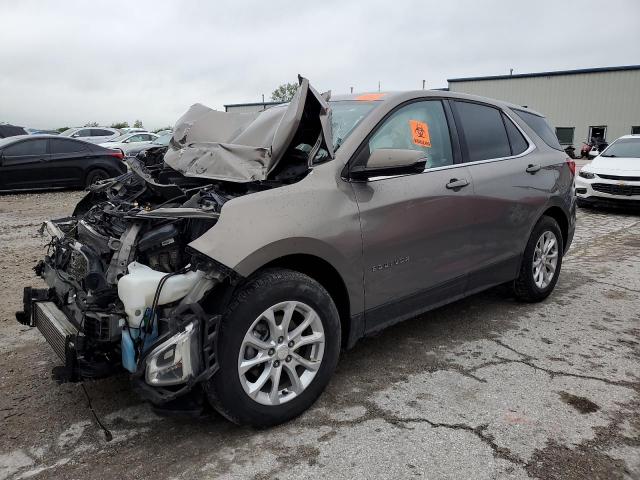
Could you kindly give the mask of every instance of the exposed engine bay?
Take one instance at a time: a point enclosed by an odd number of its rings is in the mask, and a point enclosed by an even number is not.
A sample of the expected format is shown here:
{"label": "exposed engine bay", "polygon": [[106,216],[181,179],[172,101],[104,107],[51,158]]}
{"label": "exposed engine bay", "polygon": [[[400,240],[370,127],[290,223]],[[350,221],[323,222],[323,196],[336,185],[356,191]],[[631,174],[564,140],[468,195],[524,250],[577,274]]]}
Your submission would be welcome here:
{"label": "exposed engine bay", "polygon": [[[237,124],[226,140],[258,131],[260,139],[241,147],[210,134],[216,141],[203,143],[201,138],[208,124],[202,124],[203,112],[211,116],[206,107],[198,106],[195,117],[186,114],[177,124],[169,147],[152,148],[126,160],[129,170],[119,177],[94,184],[70,217],[46,221],[40,231],[50,237],[45,258],[36,265],[35,272],[49,285],[46,289],[25,288],[24,312],[17,312],[18,322],[38,327],[64,363],[57,376],[62,380],[69,381],[104,377],[127,370],[145,397],[158,404],[172,400],[215,373],[217,366],[215,354],[220,300],[215,294],[216,286],[238,282],[237,273],[187,245],[215,226],[225,203],[238,197],[296,182],[308,174],[314,163],[333,156],[331,141],[322,129],[320,117],[327,115],[328,108],[322,97],[310,87],[305,79],[300,79],[301,85],[294,101],[277,112],[269,112],[266,120],[258,116],[224,119]],[[265,138],[278,142],[279,153]]]}

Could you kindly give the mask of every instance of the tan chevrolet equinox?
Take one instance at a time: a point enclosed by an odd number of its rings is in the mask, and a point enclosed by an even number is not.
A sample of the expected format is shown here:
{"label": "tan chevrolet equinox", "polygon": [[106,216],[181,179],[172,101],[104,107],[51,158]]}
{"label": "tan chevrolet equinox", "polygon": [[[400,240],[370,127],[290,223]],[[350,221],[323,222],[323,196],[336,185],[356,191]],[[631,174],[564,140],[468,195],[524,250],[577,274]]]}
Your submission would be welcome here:
{"label": "tan chevrolet equinox", "polygon": [[46,257],[34,268],[48,288],[25,288],[24,311],[17,313],[18,322],[38,328],[63,362],[55,374],[64,381],[80,381],[129,372],[134,389],[161,411],[191,411],[213,408],[233,422],[264,427],[286,421],[307,410],[327,386],[342,350],[350,348],[361,338],[390,325],[496,285],[509,284],[519,301],[542,301],[553,291],[575,230],[574,163],[567,158],[543,116],[528,109],[488,99],[442,91],[379,93],[333,97],[318,92],[302,77],[296,94],[289,103],[254,113],[224,113],[196,103],[176,123],[169,146],[152,148],[128,160],[128,172],[94,184],[70,217],[45,222],[42,231],[50,240]]}

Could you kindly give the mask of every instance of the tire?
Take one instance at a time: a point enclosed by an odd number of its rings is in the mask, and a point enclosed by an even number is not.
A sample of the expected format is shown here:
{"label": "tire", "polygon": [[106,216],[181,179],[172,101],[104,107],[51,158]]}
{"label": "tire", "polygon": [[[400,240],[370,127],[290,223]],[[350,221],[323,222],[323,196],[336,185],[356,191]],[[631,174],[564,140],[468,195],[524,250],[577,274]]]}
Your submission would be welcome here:
{"label": "tire", "polygon": [[[299,272],[283,269],[268,269],[259,273],[252,278],[235,294],[223,316],[218,343],[218,359],[220,370],[204,385],[210,403],[219,413],[234,423],[261,428],[280,424],[296,417],[309,408],[324,390],[337,364],[341,343],[341,329],[338,311],[330,295],[318,282]],[[266,328],[270,323],[267,318],[277,318],[279,308],[287,309],[290,305],[292,313],[290,326],[282,343]],[[308,318],[314,321],[300,332],[306,339],[323,329],[324,339],[323,348],[319,343],[290,349],[289,334],[294,339],[295,329]],[[269,358],[241,374],[241,363],[259,358]],[[252,341],[257,334],[264,345],[269,344],[269,350],[252,346]],[[301,357],[316,370],[308,370],[296,361]],[[290,373],[292,366],[299,380],[296,389]],[[256,387],[264,377],[269,378],[260,390]],[[274,391],[272,378],[278,378],[278,388]],[[270,372],[276,372],[278,367],[281,373],[271,378]],[[265,315],[269,310],[277,313],[272,316]],[[253,398],[248,392],[254,388]],[[312,316],[311,311],[317,313],[317,317]]]}
{"label": "tire", "polygon": [[112,176],[106,171],[102,169],[94,169],[89,171],[85,179],[85,187],[87,188],[99,181],[104,180]]}
{"label": "tire", "polygon": [[[538,302],[543,300],[548,297],[553,290],[557,282],[561,268],[563,255],[564,241],[558,223],[552,218],[544,215],[538,222],[534,228],[528,242],[524,252],[518,277],[514,280],[512,288],[515,295],[518,300],[526,302]],[[536,248],[543,235],[552,235],[556,241],[556,263],[552,276],[550,275],[546,278],[542,277],[542,282],[539,283],[535,280],[540,280],[541,276],[535,277],[534,261],[537,255]],[[543,265],[547,262],[543,261],[538,263]],[[545,269],[543,274],[550,271]],[[549,256],[549,261],[553,257]]]}

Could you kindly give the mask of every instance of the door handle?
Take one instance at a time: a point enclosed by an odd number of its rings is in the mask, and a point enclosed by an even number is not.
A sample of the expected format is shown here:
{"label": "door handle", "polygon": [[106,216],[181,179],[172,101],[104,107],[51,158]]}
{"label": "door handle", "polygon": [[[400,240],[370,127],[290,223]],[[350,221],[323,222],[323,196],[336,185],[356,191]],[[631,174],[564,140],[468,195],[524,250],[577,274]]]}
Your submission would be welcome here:
{"label": "door handle", "polygon": [[541,166],[539,165],[529,164],[527,168],[526,167],[526,172],[531,174],[535,174],[537,172],[541,169]]}
{"label": "door handle", "polygon": [[465,179],[460,179],[452,178],[454,179],[450,179],[449,183],[446,184],[446,188],[449,189],[459,189],[469,185],[469,181]]}

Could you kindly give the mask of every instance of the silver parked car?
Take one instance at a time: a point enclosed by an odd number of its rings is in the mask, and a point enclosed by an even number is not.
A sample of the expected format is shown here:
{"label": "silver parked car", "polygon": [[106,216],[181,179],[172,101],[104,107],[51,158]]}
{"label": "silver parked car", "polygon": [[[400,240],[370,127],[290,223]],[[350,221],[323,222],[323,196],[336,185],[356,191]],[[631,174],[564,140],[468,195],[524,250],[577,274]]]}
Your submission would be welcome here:
{"label": "silver parked car", "polygon": [[66,136],[98,144],[112,140],[117,137],[119,137],[122,133],[117,129],[109,127],[81,127],[77,128],[71,128],[60,133],[60,136]]}
{"label": "silver parked car", "polygon": [[304,412],[324,390],[336,366],[341,349],[353,347],[357,340],[392,324],[497,285],[509,284],[518,300],[537,303],[553,291],[575,227],[574,163],[568,159],[542,115],[516,106],[478,97],[439,91],[364,94],[327,99],[302,79],[292,102],[253,114],[224,113],[196,104],[178,121],[167,150],[127,160],[130,172],[92,187],[70,217],[45,223],[51,239],[49,254],[35,268],[49,289],[26,288],[24,310],[16,315],[21,323],[38,327],[65,364],[64,380],[102,377],[128,371],[138,393],[160,408],[180,410],[208,404],[233,422],[264,427],[284,422]]}
{"label": "silver parked car", "polygon": [[129,154],[129,150],[148,145],[159,137],[155,134],[146,132],[136,132],[124,134],[109,141],[100,144],[100,146],[107,148],[122,150],[125,155]]}

